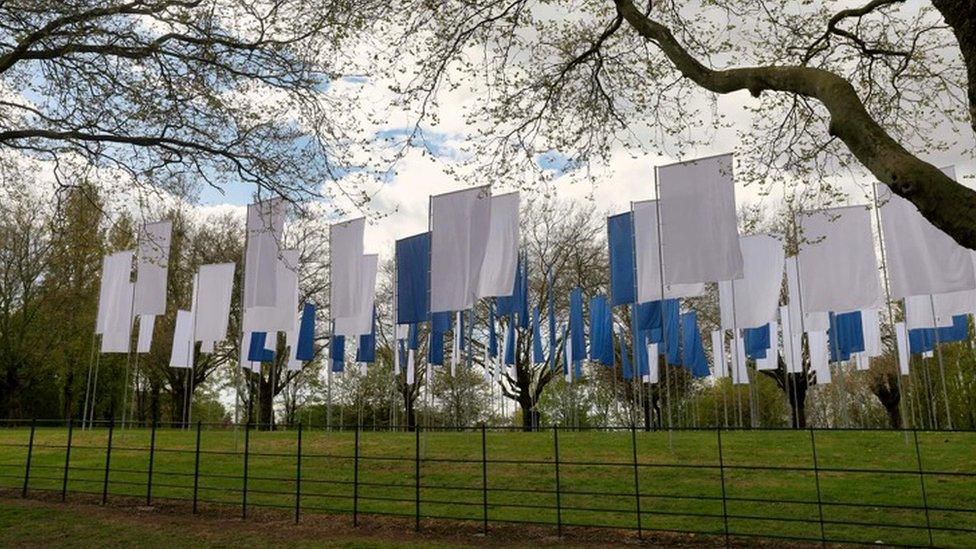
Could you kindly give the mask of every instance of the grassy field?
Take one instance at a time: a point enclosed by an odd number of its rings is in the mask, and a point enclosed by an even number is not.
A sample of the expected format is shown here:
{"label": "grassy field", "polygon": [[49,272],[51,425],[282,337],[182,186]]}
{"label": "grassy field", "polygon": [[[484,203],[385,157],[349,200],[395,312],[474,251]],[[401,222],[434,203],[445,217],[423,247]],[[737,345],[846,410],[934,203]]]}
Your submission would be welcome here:
{"label": "grassy field", "polygon": [[[475,524],[483,519],[483,474],[486,478],[489,521],[591,526],[637,529],[635,479],[640,491],[640,524],[643,531],[673,531],[723,536],[727,522],[731,535],[821,539],[821,512],[824,520],[823,535],[828,541],[928,545],[930,524],[933,543],[939,546],[976,546],[976,440],[976,433],[919,432],[917,452],[913,433],[877,431],[815,431],[813,442],[810,431],[742,431],[721,433],[721,464],[716,431],[684,431],[668,433],[636,433],[636,480],[631,432],[559,432],[558,496],[553,432],[488,432],[485,437],[487,465],[482,469],[482,432],[429,432],[420,434],[421,517],[470,520]],[[358,467],[355,457],[355,433],[304,429],[302,435],[301,514],[340,512],[415,517],[415,433],[360,432]],[[247,505],[293,513],[296,501],[297,432],[249,432]],[[198,497],[201,502],[227,505],[227,515],[240,514],[243,502],[244,431],[204,427],[201,435]],[[158,428],[155,443],[152,498],[193,499],[196,432]],[[107,497],[146,497],[150,440],[149,429],[115,430]],[[88,431],[74,429],[67,491],[102,494],[108,432],[105,428]],[[67,434],[66,428],[36,428],[29,491],[62,490]],[[0,487],[22,488],[29,435],[28,428],[0,428]],[[924,495],[919,469],[919,455],[924,472]],[[814,445],[819,472],[813,471]]]}

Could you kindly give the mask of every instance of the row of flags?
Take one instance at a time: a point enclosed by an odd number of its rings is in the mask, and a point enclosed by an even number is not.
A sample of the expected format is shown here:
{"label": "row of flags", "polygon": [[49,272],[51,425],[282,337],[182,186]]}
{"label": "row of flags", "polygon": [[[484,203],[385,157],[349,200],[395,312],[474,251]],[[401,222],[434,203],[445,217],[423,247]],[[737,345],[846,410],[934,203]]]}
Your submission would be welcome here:
{"label": "row of flags", "polygon": [[[746,384],[748,359],[760,370],[777,368],[781,357],[789,372],[802,372],[802,335],[807,334],[811,365],[821,381],[829,381],[829,363],[854,360],[860,369],[881,353],[879,311],[884,302],[876,252],[879,242],[886,253],[891,298],[904,300],[905,318],[895,329],[901,372],[908,373],[908,355],[931,352],[937,342],[965,340],[967,316],[976,310],[976,258],[923,218],[909,202],[879,185],[876,189],[879,239],[875,241],[870,209],[860,205],[801,212],[795,222],[801,239],[798,254],[787,259],[783,243],[770,235],[738,235],[731,154],[662,166],[654,171],[658,199],[632,202],[630,210],[607,218],[610,296],[591,296],[587,323],[581,289],[570,291],[568,319],[557,322],[550,274],[548,312],[529,306],[528,260],[519,255],[519,193],[492,195],[490,185],[430,197],[429,231],[397,240],[394,309],[397,372],[405,359],[412,380],[419,325],[428,325],[428,363],[444,364],[445,336],[452,333],[451,371],[465,352],[472,353],[464,333],[471,334],[474,308],[481,299],[490,299],[486,355],[497,371],[514,364],[519,329],[530,333],[532,362],[554,366],[561,351],[567,379],[579,377],[582,361],[612,366],[619,348],[623,373],[657,382],[657,356],[703,377],[709,371],[696,313],[681,302],[704,294],[706,284],[718,283],[720,327],[711,333],[712,374]],[[267,200],[248,206],[240,366],[256,368],[273,358],[278,334],[284,333],[290,369],[314,357],[315,305],[299,303],[299,253],[283,247],[284,202]],[[165,313],[167,268],[172,225],[166,221],[144,225],[137,249],[104,257],[96,333],[102,335],[101,352],[128,352],[135,318],[140,319],[137,352],[148,352],[155,316]],[[365,218],[330,225],[329,355],[333,371],[344,368],[346,338],[358,338],[356,362],[375,361],[377,255],[364,253]],[[170,366],[192,367],[193,346],[199,341],[204,353],[226,339],[235,264],[202,265],[195,276],[191,308],[177,313]],[[615,325],[614,309],[628,307],[631,326]],[[779,304],[784,277],[787,291],[786,304]],[[542,313],[547,314],[547,339],[543,339]],[[507,328],[501,339],[496,331],[499,322]],[[135,259],[136,282],[129,282]]]}

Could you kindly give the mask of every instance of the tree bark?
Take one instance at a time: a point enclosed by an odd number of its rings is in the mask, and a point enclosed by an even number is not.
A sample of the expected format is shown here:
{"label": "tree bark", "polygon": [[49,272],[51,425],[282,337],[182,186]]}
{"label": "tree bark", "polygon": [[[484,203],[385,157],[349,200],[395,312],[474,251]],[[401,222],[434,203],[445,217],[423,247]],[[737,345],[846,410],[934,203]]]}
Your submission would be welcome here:
{"label": "tree bark", "polygon": [[968,84],[967,88],[971,126],[976,132],[976,0],[932,0],[932,4],[943,16],[946,22],[952,29],[963,57],[967,72]]}
{"label": "tree bark", "polygon": [[892,138],[869,114],[849,81],[829,71],[805,66],[764,66],[714,70],[705,66],[691,55],[677,40],[668,28],[642,13],[631,0],[614,0],[618,12],[639,35],[656,44],[680,73],[700,86],[715,93],[724,94],[747,90],[755,97],[766,91],[787,92],[818,100],[827,110],[830,116],[829,133],[843,141],[854,156],[873,174],[896,194],[912,202],[927,219],[968,249],[976,249],[976,191],[955,182],[934,166],[914,156]]}

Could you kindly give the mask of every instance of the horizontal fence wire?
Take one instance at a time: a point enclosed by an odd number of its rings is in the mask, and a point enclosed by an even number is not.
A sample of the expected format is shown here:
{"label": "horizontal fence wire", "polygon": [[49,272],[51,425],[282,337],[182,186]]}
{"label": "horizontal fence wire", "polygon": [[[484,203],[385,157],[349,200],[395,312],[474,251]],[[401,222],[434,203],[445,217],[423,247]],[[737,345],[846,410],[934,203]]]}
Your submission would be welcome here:
{"label": "horizontal fence wire", "polygon": [[488,533],[490,525],[522,524],[553,528],[561,535],[565,528],[602,528],[646,535],[689,534],[729,541],[734,538],[903,546],[976,546],[976,431],[781,429],[639,431],[631,427],[583,429],[554,427],[533,432],[482,426],[459,428],[328,428],[304,425],[151,424],[75,423],[58,420],[0,421],[0,487],[27,497],[32,493],[86,494],[108,499],[127,497],[156,501],[199,503],[247,514],[249,508],[292,510],[296,523],[304,513],[350,514],[354,525],[367,516],[403,517],[421,528],[424,521],[461,521],[479,524]]}

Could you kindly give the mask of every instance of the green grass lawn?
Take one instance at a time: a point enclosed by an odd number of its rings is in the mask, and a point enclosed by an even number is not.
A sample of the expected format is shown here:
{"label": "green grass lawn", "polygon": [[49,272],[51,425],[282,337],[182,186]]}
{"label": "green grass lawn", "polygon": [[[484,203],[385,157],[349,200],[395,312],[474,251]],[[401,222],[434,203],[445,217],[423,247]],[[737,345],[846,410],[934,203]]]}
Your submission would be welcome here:
{"label": "green grass lawn", "polygon": [[[821,540],[820,513],[826,540],[928,545],[930,524],[935,545],[976,547],[976,477],[964,473],[976,473],[976,433],[917,433],[929,513],[924,508],[914,435],[888,431],[815,431],[815,442],[808,431],[723,431],[720,463],[717,431],[679,431],[668,433],[636,433],[641,529],[723,535],[727,516],[729,533],[742,536],[784,536]],[[630,432],[559,432],[558,513],[553,432],[488,432],[485,439],[487,465],[483,471],[481,432],[431,432],[420,434],[421,517],[483,520],[483,474],[487,475],[487,508],[489,521],[576,525],[637,529],[634,454]],[[302,434],[301,513],[358,513],[415,516],[415,433],[360,432],[357,480],[354,433],[304,429]],[[246,505],[293,511],[296,501],[297,431],[250,432]],[[228,514],[240,513],[243,501],[244,431],[204,427],[201,438],[198,497],[201,502],[226,504]],[[196,432],[159,428],[156,433],[152,498],[193,498]],[[151,431],[144,429],[115,430],[107,493],[145,498]],[[67,491],[102,494],[108,430],[74,430]],[[61,491],[64,471],[66,428],[36,428],[29,490]],[[0,428],[0,487],[19,489],[23,483],[29,428]],[[819,472],[812,471],[814,441]]]}

